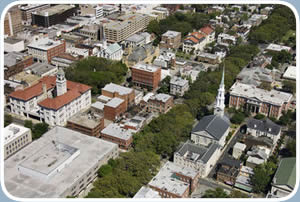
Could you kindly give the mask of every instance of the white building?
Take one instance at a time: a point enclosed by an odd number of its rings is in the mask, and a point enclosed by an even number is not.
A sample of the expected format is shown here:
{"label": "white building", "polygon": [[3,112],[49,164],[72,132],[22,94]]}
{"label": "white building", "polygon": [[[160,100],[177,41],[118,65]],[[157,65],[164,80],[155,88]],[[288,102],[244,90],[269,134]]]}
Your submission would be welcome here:
{"label": "white building", "polygon": [[296,76],[297,72],[296,70],[297,70],[296,66],[289,66],[286,70],[282,77],[283,78],[285,79],[296,80]]}
{"label": "white building", "polygon": [[80,4],[79,8],[80,6],[81,15],[84,16],[88,15],[96,18],[100,18],[103,17],[104,14],[103,7],[99,5],[95,4]]}
{"label": "white building", "polygon": [[85,58],[89,56],[89,50],[87,49],[72,47],[68,47],[67,49],[66,47],[66,52],[71,54],[71,55],[75,57],[78,56],[83,56],[81,57]]}
{"label": "white building", "polygon": [[228,34],[222,33],[218,35],[218,39],[217,40],[218,44],[226,46],[233,45],[237,44],[236,43],[236,39],[235,37]]}
{"label": "white building", "polygon": [[65,128],[57,126],[44,134],[41,138],[33,142],[5,161],[4,166],[6,190],[15,197],[24,198],[65,198],[68,196],[78,196],[97,176],[97,172],[100,167],[108,162],[109,159],[118,157],[118,145],[100,139],[95,137],[88,136],[78,132]]}
{"label": "white building", "polygon": [[20,52],[24,50],[25,49],[24,40],[11,38],[8,38],[4,39],[4,51],[9,53],[10,52]]}
{"label": "white building", "polygon": [[88,108],[91,104],[91,87],[83,84],[67,81],[65,78],[64,72],[60,69],[58,72],[56,77],[52,76],[47,76],[40,79],[38,83],[27,88],[23,90],[19,90],[15,91],[9,95],[10,101],[11,113],[29,118],[33,118],[47,123],[52,126],[57,125],[64,126],[69,118],[75,114],[83,109]]}
{"label": "white building", "polygon": [[238,142],[234,145],[232,155],[235,159],[239,159],[245,150],[246,149],[246,145],[242,143]]}
{"label": "white building", "polygon": [[289,52],[291,49],[291,47],[279,45],[277,44],[272,44],[272,43],[268,45],[266,49],[266,51],[274,51],[279,52],[283,50]]}
{"label": "white building", "polygon": [[122,60],[123,52],[122,47],[117,43],[110,44],[108,47],[106,40],[104,35],[103,44],[100,48],[100,49],[98,53],[98,57],[101,57],[112,60]]}
{"label": "white building", "polygon": [[168,51],[164,51],[153,61],[153,65],[160,66],[158,67],[164,68],[166,69],[171,67],[175,65],[175,60],[176,56],[175,53]]}
{"label": "white building", "polygon": [[32,142],[32,139],[31,130],[22,126],[17,125],[12,123],[13,124],[11,124],[4,128],[4,134],[3,132],[4,140],[4,159],[6,159],[12,155],[20,150],[27,145]]}
{"label": "white building", "polygon": [[206,177],[214,166],[221,155],[221,151],[225,144],[225,141],[230,129],[230,122],[228,118],[224,115],[225,90],[224,81],[224,70],[223,73],[222,80],[219,88],[214,111],[214,115],[204,116],[192,130],[191,136],[191,140],[193,143],[186,142],[178,151],[174,153],[174,162],[178,165],[183,165],[195,169],[199,172],[201,177]]}
{"label": "white building", "polygon": [[170,94],[175,95],[183,96],[185,92],[189,89],[189,81],[185,79],[180,78],[182,77],[175,77],[177,76],[173,77],[170,81]]}

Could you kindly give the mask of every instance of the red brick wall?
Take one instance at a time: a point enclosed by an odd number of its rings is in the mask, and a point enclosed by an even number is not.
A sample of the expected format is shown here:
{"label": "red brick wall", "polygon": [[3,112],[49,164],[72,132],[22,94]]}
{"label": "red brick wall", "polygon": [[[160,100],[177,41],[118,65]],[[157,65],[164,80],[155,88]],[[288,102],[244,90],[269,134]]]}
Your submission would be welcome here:
{"label": "red brick wall", "polygon": [[47,53],[48,63],[51,63],[52,58],[56,56],[58,56],[63,53],[65,53],[66,49],[66,44],[64,40],[62,41],[63,43],[59,45],[48,50],[47,49]]}
{"label": "red brick wall", "polygon": [[105,105],[104,108],[104,118],[112,121],[115,121],[116,117],[116,116],[120,116],[122,114],[126,111],[126,104],[124,100],[120,105],[115,108]]}
{"label": "red brick wall", "polygon": [[157,89],[161,78],[161,71],[160,67],[156,72],[151,72],[145,71],[138,69],[132,68],[132,81],[137,83],[141,83],[142,85],[149,86],[154,89]]}
{"label": "red brick wall", "polygon": [[125,141],[125,140],[115,137],[111,136],[107,134],[101,133],[101,138],[108,141],[118,144],[121,149],[125,149],[127,150],[130,146],[133,140],[132,137],[129,139]]}
{"label": "red brick wall", "polygon": [[133,91],[129,94],[121,95],[120,96],[118,92],[113,93],[108,91],[105,91],[103,88],[101,94],[108,97],[112,98],[117,97],[124,100],[125,102],[125,108],[128,109],[128,106],[134,103],[135,95],[134,90],[131,90]]}

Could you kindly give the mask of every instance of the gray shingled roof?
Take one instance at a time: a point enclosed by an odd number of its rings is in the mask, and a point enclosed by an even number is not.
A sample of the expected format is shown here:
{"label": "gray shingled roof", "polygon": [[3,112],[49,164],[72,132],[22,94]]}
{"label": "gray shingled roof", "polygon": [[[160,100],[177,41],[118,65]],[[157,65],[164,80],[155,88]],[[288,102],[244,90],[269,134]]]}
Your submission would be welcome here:
{"label": "gray shingled roof", "polygon": [[208,115],[208,116],[203,117],[198,123],[192,130],[192,133],[196,134],[197,136],[196,132],[205,131],[216,139],[219,140],[221,139],[224,134],[230,126],[230,122],[228,118],[225,116],[212,115]]}
{"label": "gray shingled roof", "polygon": [[[247,127],[253,129],[258,130],[262,132],[267,132],[274,135],[278,135],[279,131],[280,131],[281,127],[270,120],[269,119],[259,120],[252,118],[250,119],[249,119],[247,123]],[[271,128],[271,132],[270,130]]]}

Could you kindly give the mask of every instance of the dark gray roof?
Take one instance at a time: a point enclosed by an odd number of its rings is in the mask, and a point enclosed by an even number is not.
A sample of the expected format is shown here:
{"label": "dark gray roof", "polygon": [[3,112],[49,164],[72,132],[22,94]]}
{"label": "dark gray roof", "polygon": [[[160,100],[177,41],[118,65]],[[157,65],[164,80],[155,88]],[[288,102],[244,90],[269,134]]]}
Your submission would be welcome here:
{"label": "dark gray roof", "polygon": [[[278,135],[279,131],[280,131],[281,127],[270,120],[266,118],[267,119],[261,120],[259,120],[252,118],[250,119],[249,119],[247,123],[247,127],[253,129],[258,130],[262,132],[267,132],[274,135]],[[271,128],[271,132],[270,130]]]}
{"label": "dark gray roof", "polygon": [[230,157],[228,156],[227,156],[219,163],[222,165],[227,165],[232,167],[239,168],[241,163],[241,161]]}
{"label": "dark gray roof", "polygon": [[182,156],[186,154],[186,152],[190,152],[196,154],[200,155],[199,156],[195,161],[201,161],[204,163],[208,162],[208,161],[215,152],[219,145],[214,143],[209,145],[208,147],[203,146],[201,145],[197,145],[192,143],[188,141],[178,150],[177,154],[178,153]]}
{"label": "dark gray roof", "polygon": [[192,130],[192,133],[200,132],[201,131],[205,131],[215,138],[215,139],[220,140],[230,125],[230,123],[229,119],[225,116],[211,115],[210,115],[203,117],[198,123]]}

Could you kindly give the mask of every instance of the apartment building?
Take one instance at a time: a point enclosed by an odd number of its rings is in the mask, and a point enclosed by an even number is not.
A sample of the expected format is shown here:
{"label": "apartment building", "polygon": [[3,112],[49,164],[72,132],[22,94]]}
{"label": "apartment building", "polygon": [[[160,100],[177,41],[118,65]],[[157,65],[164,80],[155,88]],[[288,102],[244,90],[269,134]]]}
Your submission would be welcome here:
{"label": "apartment building", "polygon": [[104,118],[108,120],[115,121],[115,120],[120,118],[123,113],[127,110],[126,105],[126,104],[125,100],[121,99],[117,97],[114,97],[106,103],[105,104],[103,109],[104,113]]}
{"label": "apartment building", "polygon": [[11,124],[4,128],[4,134],[3,132],[4,140],[4,159],[6,159],[8,158],[32,142],[32,139],[31,130],[22,126],[18,125],[11,123],[13,124]]}
{"label": "apartment building", "polygon": [[170,81],[170,94],[175,95],[183,96],[185,92],[189,89],[189,81],[185,79],[183,79],[180,77],[173,77]]}
{"label": "apartment building", "polygon": [[161,68],[152,65],[140,63],[139,63],[131,67],[132,80],[133,84],[142,88],[148,88],[152,90],[154,90],[158,88],[159,83],[161,79]]}
{"label": "apartment building", "polygon": [[122,16],[118,18],[118,21],[113,21],[104,25],[104,29],[105,35],[108,41],[113,42],[120,42],[126,39],[130,36],[136,33],[145,29],[149,23],[151,19],[149,15],[135,13],[137,14],[129,14]]}
{"label": "apartment building", "polygon": [[159,93],[161,94],[152,95],[149,99],[146,106],[147,111],[152,112],[165,113],[169,111],[173,106],[173,97],[167,94]]}
{"label": "apartment building", "polygon": [[179,48],[179,47],[181,43],[181,32],[178,32],[169,30],[163,34],[161,39],[160,46],[162,48],[171,48],[175,49]]}
{"label": "apartment building", "polygon": [[4,35],[9,36],[14,36],[18,33],[22,31],[23,27],[22,22],[22,17],[21,12],[17,5],[12,7],[7,11],[7,12],[5,16],[4,23]]}

